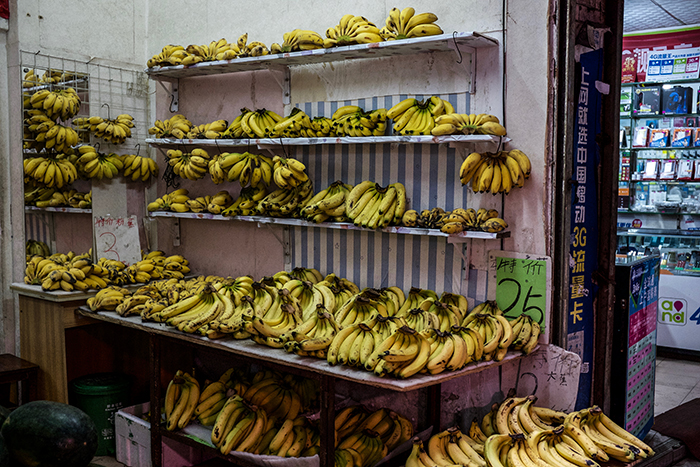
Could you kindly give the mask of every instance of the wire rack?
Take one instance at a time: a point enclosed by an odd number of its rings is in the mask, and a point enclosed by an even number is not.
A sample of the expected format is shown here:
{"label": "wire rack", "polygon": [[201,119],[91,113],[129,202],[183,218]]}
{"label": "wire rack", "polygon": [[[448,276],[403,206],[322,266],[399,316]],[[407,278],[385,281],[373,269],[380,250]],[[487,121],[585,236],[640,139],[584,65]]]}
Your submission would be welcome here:
{"label": "wire rack", "polygon": [[[127,138],[123,144],[113,144],[91,134],[86,130],[79,130],[80,142],[93,145],[98,144],[100,152],[114,152],[118,154],[128,154],[135,153],[137,146],[147,148],[146,140],[149,124],[149,81],[147,75],[140,69],[128,69],[89,61],[87,62],[24,51],[20,51],[20,69],[23,86],[23,98],[41,89],[57,89],[73,87],[81,98],[80,109],[76,117],[98,116],[104,118],[114,118],[122,113],[132,115],[135,127],[131,129],[131,137]],[[31,69],[40,78],[50,75],[58,77],[56,82],[25,83],[23,79],[26,73]]]}

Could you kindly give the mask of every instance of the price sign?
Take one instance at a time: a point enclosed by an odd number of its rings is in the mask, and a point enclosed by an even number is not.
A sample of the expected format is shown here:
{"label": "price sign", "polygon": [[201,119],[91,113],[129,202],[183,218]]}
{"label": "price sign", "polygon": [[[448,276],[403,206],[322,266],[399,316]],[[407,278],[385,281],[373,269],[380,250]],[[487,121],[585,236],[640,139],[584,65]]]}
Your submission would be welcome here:
{"label": "price sign", "polygon": [[524,313],[539,323],[544,334],[549,315],[551,272],[551,262],[550,257],[510,252],[492,251],[489,254],[489,298],[496,301],[499,307],[507,318],[513,319]]}
{"label": "price sign", "polygon": [[133,215],[126,217],[98,217],[94,218],[93,230],[95,245],[95,257],[98,259],[103,257],[108,259],[117,260],[129,265],[138,262],[141,258],[141,249],[137,217]]}

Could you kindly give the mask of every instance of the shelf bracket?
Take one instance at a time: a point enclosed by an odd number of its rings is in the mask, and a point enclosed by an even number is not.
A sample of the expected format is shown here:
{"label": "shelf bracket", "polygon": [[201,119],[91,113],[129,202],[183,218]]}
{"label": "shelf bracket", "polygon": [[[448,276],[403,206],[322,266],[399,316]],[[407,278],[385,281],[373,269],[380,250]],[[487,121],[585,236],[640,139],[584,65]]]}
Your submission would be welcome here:
{"label": "shelf bracket", "polygon": [[476,61],[476,48],[460,44],[448,39],[447,44],[450,49],[455,51],[455,55],[457,58],[458,63],[462,65],[469,74],[469,93],[474,95],[475,91]]}
{"label": "shelf bracket", "polygon": [[[464,241],[465,239],[459,237],[455,238],[451,237],[447,237],[447,244],[452,244],[455,250],[462,259],[468,270],[469,267],[469,247],[470,243]],[[464,252],[462,246],[464,246]]]}
{"label": "shelf bracket", "polygon": [[179,109],[179,80],[171,81],[171,89],[168,89],[159,79],[158,84],[169,94],[170,102],[169,109],[171,113],[176,113]]}
{"label": "shelf bracket", "polygon": [[[272,227],[273,224],[271,224],[260,222],[256,222],[256,224],[258,228],[262,228],[263,226],[268,229],[277,240],[285,249],[286,251],[286,247],[284,239],[279,236]],[[285,250],[285,254],[286,256],[286,252]]]}
{"label": "shelf bracket", "polygon": [[283,95],[283,104],[288,106],[291,102],[291,77],[290,70],[288,66],[280,65],[268,65],[267,69],[271,72],[271,74],[280,87],[282,91]]}
{"label": "shelf bracket", "polygon": [[173,246],[177,247],[181,245],[181,234],[180,221],[178,218],[174,218],[173,241]]}

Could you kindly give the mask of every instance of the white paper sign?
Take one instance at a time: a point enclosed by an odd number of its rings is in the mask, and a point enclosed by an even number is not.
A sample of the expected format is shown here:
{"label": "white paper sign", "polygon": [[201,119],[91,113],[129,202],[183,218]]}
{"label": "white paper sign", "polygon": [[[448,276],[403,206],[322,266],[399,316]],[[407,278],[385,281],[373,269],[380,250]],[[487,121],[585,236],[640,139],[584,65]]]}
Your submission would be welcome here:
{"label": "white paper sign", "polygon": [[121,261],[127,265],[133,264],[137,262],[141,259],[141,249],[137,216],[134,215],[126,217],[96,217],[94,220],[93,230],[95,242],[95,259],[103,258]]}
{"label": "white paper sign", "polygon": [[693,79],[697,79],[700,71],[700,48],[688,48],[686,49],[678,49],[649,52],[646,79],[647,82],[659,82],[672,80]]}

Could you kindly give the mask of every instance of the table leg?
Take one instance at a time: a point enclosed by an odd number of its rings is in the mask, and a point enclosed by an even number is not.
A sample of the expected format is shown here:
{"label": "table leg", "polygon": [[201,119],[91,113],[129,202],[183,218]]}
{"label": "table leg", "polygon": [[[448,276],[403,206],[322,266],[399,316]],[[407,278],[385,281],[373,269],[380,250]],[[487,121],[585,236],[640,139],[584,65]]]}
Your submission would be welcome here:
{"label": "table leg", "polygon": [[161,356],[161,343],[159,338],[154,334],[149,334],[149,355],[151,375],[150,390],[150,399],[151,403],[150,410],[151,414],[150,418],[151,428],[151,455],[153,467],[161,467],[162,463],[162,437],[160,433],[161,407],[161,389],[160,378]]}
{"label": "table leg", "polygon": [[321,436],[320,443],[320,467],[333,467],[335,464],[334,456],[335,448],[335,410],[334,406],[335,400],[335,380],[333,377],[323,376],[320,382],[321,386],[320,411],[320,425],[319,427]]}

